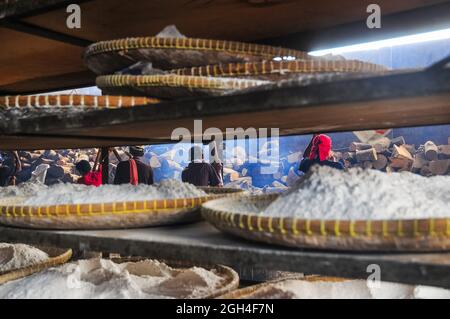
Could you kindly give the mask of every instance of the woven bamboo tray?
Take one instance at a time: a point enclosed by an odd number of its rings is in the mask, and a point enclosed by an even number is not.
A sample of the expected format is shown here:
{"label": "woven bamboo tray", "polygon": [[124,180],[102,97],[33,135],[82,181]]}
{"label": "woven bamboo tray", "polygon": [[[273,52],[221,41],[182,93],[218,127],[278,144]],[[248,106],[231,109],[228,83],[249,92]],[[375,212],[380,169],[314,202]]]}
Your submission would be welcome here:
{"label": "woven bamboo tray", "polygon": [[285,79],[299,74],[310,73],[372,73],[387,72],[386,68],[382,66],[370,63],[354,60],[335,60],[317,59],[315,60],[274,61],[222,64],[210,65],[172,70],[171,73],[179,75],[190,76],[225,77],[233,77],[257,79],[268,80],[276,80]]}
{"label": "woven bamboo tray", "polygon": [[219,78],[196,76],[180,76],[171,74],[169,75],[110,75],[97,77],[96,84],[105,94],[113,94],[132,95],[149,96],[166,99],[189,97],[208,96],[214,96],[221,95],[228,92],[241,90],[270,83],[269,81],[229,78]]}
{"label": "woven bamboo tray", "polygon": [[296,280],[312,282],[343,282],[348,280],[343,278],[332,277],[312,276],[304,277],[298,276],[300,277],[289,277],[263,283],[232,291],[223,295],[219,296],[218,299],[288,299],[291,297],[284,292],[278,291],[275,287],[275,285],[291,280]]}
{"label": "woven bamboo tray", "polygon": [[[226,266],[220,265],[194,264],[189,262],[179,261],[172,261],[158,260],[165,263],[172,268],[183,269],[194,267],[201,267],[211,271],[213,269],[216,273],[218,275],[224,279],[224,281],[221,286],[216,289],[215,291],[201,297],[201,299],[211,299],[229,293],[233,291],[239,287],[239,275],[231,268]],[[120,258],[112,258],[111,260],[116,263],[137,262],[145,260],[150,258],[140,257],[124,257]]]}
{"label": "woven bamboo tray", "polygon": [[171,199],[125,202],[88,204],[76,204],[41,206],[22,206],[18,200],[15,205],[9,198],[0,201],[0,224],[8,226],[37,229],[111,229],[134,228],[167,225],[199,221],[201,219],[200,210],[201,204],[209,200],[226,196],[239,195],[241,190],[223,188],[220,192],[213,189],[208,196],[193,198]]}
{"label": "woven bamboo tray", "polygon": [[15,280],[26,277],[49,268],[64,264],[70,260],[72,256],[72,249],[66,250],[57,248],[43,247],[37,247],[48,254],[50,258],[45,261],[25,268],[17,269],[2,273],[0,273],[0,285],[10,281]]}
{"label": "woven bamboo tray", "polygon": [[89,46],[84,53],[84,60],[89,69],[98,74],[110,74],[130,66],[140,61],[147,61],[152,63],[155,68],[166,70],[177,68],[223,63],[250,62],[270,60],[276,57],[290,57],[298,59],[307,59],[312,58],[305,52],[269,46],[238,42],[218,40],[187,38],[138,37],[98,42]]}
{"label": "woven bamboo tray", "polygon": [[298,248],[355,251],[390,251],[394,252],[405,251],[425,252],[434,251],[450,251],[450,218],[446,219],[389,220],[359,220],[355,221],[335,220],[312,220],[258,216],[258,212],[262,211],[279,195],[264,195],[262,196],[247,196],[238,198],[220,199],[203,204],[202,209],[203,217],[217,228],[225,232],[247,239],[260,242]]}
{"label": "woven bamboo tray", "polygon": [[64,107],[74,108],[79,107],[96,109],[107,108],[111,109],[131,107],[142,105],[158,103],[160,101],[153,98],[129,96],[112,96],[74,95],[25,95],[23,96],[18,95],[14,96],[0,96],[0,109],[22,108],[31,107],[53,108]]}

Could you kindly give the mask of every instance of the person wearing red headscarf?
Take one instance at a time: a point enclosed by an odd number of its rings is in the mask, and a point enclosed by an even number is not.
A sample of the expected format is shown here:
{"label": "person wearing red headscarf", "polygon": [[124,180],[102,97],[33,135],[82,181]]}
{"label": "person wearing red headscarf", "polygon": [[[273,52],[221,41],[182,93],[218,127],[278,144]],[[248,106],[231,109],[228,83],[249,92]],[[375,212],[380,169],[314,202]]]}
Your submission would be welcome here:
{"label": "person wearing red headscarf", "polygon": [[315,134],[312,139],[310,143],[304,153],[304,159],[300,162],[299,170],[305,173],[307,173],[313,165],[328,166],[337,169],[344,169],[344,166],[340,163],[332,160],[332,141],[330,137],[324,134]]}
{"label": "person wearing red headscarf", "polygon": [[76,164],[76,169],[81,175],[77,182],[78,184],[82,184],[88,186],[93,186],[98,187],[102,185],[102,174],[101,165],[99,169],[100,170],[94,171],[93,172],[90,164],[87,160],[82,160],[77,163]]}

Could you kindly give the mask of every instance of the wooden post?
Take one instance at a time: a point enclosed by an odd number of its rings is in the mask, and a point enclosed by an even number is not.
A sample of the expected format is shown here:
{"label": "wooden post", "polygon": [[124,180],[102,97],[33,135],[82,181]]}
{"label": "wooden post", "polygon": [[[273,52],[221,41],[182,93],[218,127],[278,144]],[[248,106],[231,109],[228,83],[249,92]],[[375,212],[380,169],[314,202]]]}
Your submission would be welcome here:
{"label": "wooden post", "polygon": [[102,184],[104,185],[109,183],[109,148],[102,148],[101,151],[101,155],[102,175]]}

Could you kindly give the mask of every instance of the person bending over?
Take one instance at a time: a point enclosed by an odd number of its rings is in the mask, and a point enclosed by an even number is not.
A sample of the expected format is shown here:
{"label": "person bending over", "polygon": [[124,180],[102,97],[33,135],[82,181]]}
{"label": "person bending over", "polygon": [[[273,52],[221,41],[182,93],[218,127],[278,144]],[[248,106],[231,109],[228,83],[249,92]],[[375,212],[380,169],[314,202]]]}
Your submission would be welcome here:
{"label": "person bending over", "polygon": [[92,169],[90,163],[86,160],[82,160],[77,163],[76,164],[76,170],[80,173],[81,177],[78,179],[77,183],[89,186],[94,186],[98,187],[98,186],[102,185],[102,176],[101,165],[99,170],[97,171],[92,171]]}
{"label": "person bending over", "polygon": [[339,162],[334,161],[332,155],[332,141],[330,137],[324,134],[314,135],[314,136],[304,153],[304,157],[300,164],[299,169],[301,172],[307,173],[313,165],[328,166],[337,169],[344,169],[343,165]]}

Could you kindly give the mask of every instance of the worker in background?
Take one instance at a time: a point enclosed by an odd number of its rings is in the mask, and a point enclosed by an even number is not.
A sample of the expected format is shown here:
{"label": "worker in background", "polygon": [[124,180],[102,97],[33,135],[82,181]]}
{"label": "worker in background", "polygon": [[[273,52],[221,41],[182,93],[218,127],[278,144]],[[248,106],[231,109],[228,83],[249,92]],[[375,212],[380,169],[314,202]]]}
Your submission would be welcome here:
{"label": "worker in background", "polygon": [[127,161],[121,161],[118,165],[116,170],[116,174],[114,180],[114,184],[130,184],[135,185],[142,184],[146,184],[150,185],[154,183],[153,171],[150,165],[145,164],[142,159],[144,155],[144,148],[137,146],[130,146],[129,151],[131,158]]}
{"label": "worker in background", "polygon": [[16,174],[21,171],[22,168],[20,158],[17,151],[11,152],[3,152],[0,156],[0,187],[3,187],[11,185],[16,185]]}
{"label": "worker in background", "polygon": [[318,134],[314,135],[310,143],[304,153],[304,157],[300,164],[299,169],[301,172],[307,173],[313,165],[328,166],[337,169],[344,169],[343,165],[339,162],[335,161],[332,154],[332,141],[330,137],[324,134]]}
{"label": "worker in background", "polygon": [[77,163],[76,164],[76,170],[78,171],[81,176],[78,180],[78,184],[81,184],[89,186],[94,186],[98,187],[98,186],[102,185],[102,176],[101,165],[97,171],[92,171],[92,169],[90,163],[86,160],[82,160]]}
{"label": "worker in background", "polygon": [[183,170],[182,175],[182,181],[192,184],[196,186],[206,186],[219,187],[223,186],[221,180],[212,165],[204,161],[204,156],[202,148],[198,146],[195,146],[190,149],[190,162],[187,167]]}

